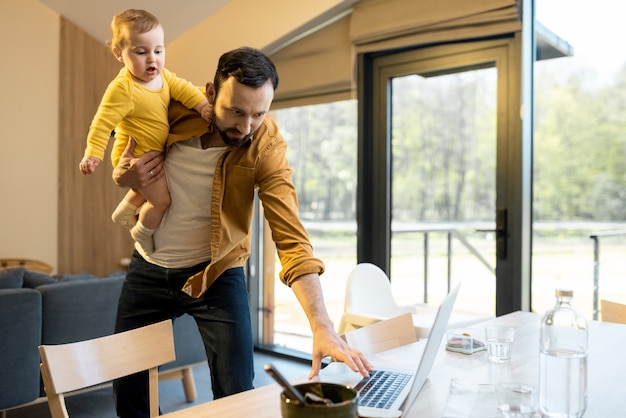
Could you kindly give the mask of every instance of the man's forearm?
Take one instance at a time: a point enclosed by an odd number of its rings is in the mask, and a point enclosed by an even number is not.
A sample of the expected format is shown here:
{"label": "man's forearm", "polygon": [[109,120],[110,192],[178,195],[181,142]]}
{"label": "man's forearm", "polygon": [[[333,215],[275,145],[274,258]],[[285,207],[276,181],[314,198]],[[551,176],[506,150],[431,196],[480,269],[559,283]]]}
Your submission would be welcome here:
{"label": "man's forearm", "polygon": [[308,274],[298,278],[292,283],[291,287],[307,315],[313,334],[312,366],[309,378],[316,376],[320,372],[322,358],[329,356],[345,363],[354,371],[359,373],[364,377],[368,377],[372,367],[360,351],[353,350],[338,336],[329,317],[325,306],[318,274]]}
{"label": "man's forearm", "polygon": [[333,325],[328,315],[324,301],[322,289],[320,283],[318,274],[307,274],[296,279],[293,283],[291,287],[303,309],[308,319],[313,332],[323,329],[333,330]]}

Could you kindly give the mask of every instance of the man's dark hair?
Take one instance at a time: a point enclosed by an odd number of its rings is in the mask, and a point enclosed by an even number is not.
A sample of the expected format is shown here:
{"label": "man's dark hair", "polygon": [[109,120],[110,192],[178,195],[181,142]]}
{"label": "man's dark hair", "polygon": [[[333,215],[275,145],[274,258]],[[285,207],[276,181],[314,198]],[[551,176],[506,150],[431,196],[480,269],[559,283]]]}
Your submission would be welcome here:
{"label": "man's dark hair", "polygon": [[256,49],[248,47],[242,47],[225,53],[220,57],[214,79],[214,86],[216,94],[218,93],[222,83],[232,76],[240,83],[250,87],[257,88],[261,87],[270,79],[275,91],[278,86],[279,81],[277,71],[272,61],[263,53]]}

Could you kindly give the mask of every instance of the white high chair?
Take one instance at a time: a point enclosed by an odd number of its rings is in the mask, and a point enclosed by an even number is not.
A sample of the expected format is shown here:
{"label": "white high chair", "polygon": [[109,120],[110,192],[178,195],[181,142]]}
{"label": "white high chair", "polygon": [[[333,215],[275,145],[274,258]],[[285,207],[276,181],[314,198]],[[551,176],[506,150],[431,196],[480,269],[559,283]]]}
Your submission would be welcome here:
{"label": "white high chair", "polygon": [[[360,263],[351,272],[346,283],[346,291],[343,314],[338,327],[337,332],[341,334],[387,319],[411,312],[417,338],[427,338],[436,315],[437,306],[425,304],[401,305],[396,302],[391,291],[391,283],[386,273],[377,266],[370,263]],[[454,310],[449,321],[448,329],[463,328],[479,322],[493,318],[495,316],[484,314]]]}

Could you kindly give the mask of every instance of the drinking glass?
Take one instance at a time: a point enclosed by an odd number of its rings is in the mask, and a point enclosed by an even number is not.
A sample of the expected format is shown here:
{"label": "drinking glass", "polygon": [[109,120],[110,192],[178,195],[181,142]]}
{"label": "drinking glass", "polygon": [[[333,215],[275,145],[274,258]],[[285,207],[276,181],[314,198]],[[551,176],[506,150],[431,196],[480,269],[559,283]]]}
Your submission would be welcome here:
{"label": "drinking glass", "polygon": [[512,345],[514,338],[514,330],[512,327],[496,326],[489,326],[485,328],[485,335],[487,344],[488,358],[491,361],[497,363],[504,363],[511,360]]}
{"label": "drinking glass", "polygon": [[501,383],[496,386],[496,394],[498,402],[498,408],[503,418],[533,418],[538,411],[538,395],[537,390],[534,386],[530,385],[511,383]]}

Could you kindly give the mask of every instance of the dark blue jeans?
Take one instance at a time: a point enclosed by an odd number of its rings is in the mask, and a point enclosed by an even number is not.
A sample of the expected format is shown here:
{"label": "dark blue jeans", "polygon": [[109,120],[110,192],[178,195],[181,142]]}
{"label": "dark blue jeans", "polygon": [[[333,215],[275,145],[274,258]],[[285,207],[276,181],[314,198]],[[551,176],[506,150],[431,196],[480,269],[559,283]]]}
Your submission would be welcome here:
{"label": "dark blue jeans", "polygon": [[[179,290],[190,276],[204,269],[207,263],[184,269],[165,269],[148,262],[134,251],[120,297],[115,332],[120,332],[168,319],[187,313],[195,318],[205,346],[211,377],[213,394],[215,399],[253,388],[254,369],[253,364],[253,347],[248,297],[243,268],[232,268],[223,273],[200,298],[193,298]],[[113,382],[114,397],[118,416],[122,418],[139,418],[149,417],[148,379],[146,371]]]}

